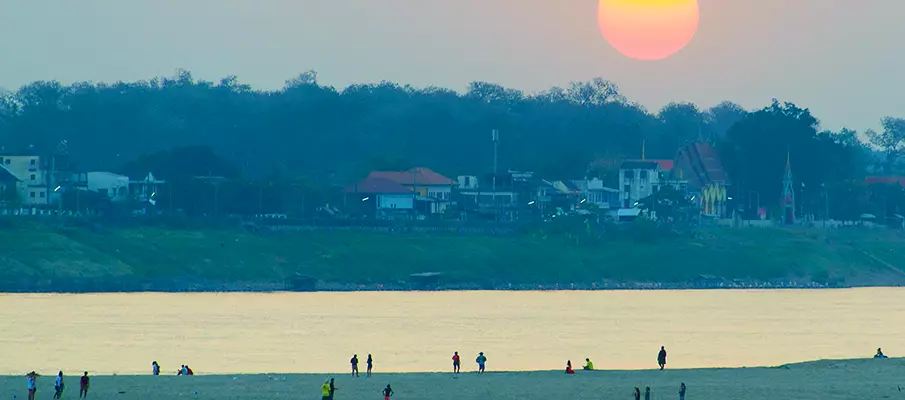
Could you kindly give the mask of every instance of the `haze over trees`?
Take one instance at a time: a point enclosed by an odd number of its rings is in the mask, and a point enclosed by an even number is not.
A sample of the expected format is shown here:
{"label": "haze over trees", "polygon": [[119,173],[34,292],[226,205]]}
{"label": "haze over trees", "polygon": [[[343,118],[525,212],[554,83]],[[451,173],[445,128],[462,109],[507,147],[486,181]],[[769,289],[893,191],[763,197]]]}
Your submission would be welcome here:
{"label": "haze over trees", "polygon": [[[802,106],[776,101],[760,110],[748,111],[729,101],[704,110],[691,103],[672,103],[653,113],[623,97],[615,83],[600,78],[531,94],[486,82],[473,82],[464,93],[436,87],[416,88],[389,82],[354,85],[342,90],[318,84],[316,72],[304,72],[277,91],[257,91],[231,76],[216,82],[200,81],[184,70],[175,77],[128,83],[63,85],[52,81],[35,82],[0,96],[0,144],[6,152],[28,149],[51,154],[63,140],[80,169],[117,171],[137,175],[152,171],[168,181],[201,174],[253,180],[290,180],[309,192],[359,179],[370,170],[425,166],[447,175],[489,173],[492,163],[491,129],[501,131],[500,169],[531,170],[551,179],[577,179],[590,174],[589,165],[599,158],[639,158],[644,141],[646,157],[672,159],[679,147],[698,140],[715,143],[740,199],[756,195],[764,205],[778,199],[788,151],[796,178],[803,184],[804,201],[818,209],[821,196],[837,199],[861,199],[859,184],[868,172],[896,173],[905,147],[905,119],[886,117],[881,132],[864,132],[873,148],[859,140],[856,132],[846,129],[836,132],[820,131],[818,119]],[[833,212],[856,214],[860,208],[839,206]]]}

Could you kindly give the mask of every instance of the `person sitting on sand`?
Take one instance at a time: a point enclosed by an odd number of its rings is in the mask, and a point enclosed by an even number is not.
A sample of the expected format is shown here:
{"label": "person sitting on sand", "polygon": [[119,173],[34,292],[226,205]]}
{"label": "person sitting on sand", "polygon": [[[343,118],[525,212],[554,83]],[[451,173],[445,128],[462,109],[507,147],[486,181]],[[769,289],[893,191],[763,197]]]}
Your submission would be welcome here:
{"label": "person sitting on sand", "polygon": [[592,361],[588,358],[586,358],[586,364],[583,368],[583,370],[588,371],[593,371],[594,369],[594,365]]}
{"label": "person sitting on sand", "polygon": [[321,387],[322,393],[322,400],[330,400],[330,394],[331,392],[330,381],[328,380],[327,379]]}
{"label": "person sitting on sand", "polygon": [[388,384],[384,390],[382,392],[384,396],[384,400],[390,400],[391,397],[394,393],[390,385]]}
{"label": "person sitting on sand", "polygon": [[185,365],[185,372],[187,376],[193,376],[194,374],[193,370],[187,365]]}
{"label": "person sitting on sand", "polygon": [[569,359],[567,362],[567,366],[565,372],[566,374],[570,374],[570,375],[575,373],[572,367],[571,361]]}
{"label": "person sitting on sand", "polygon": [[157,361],[153,361],[152,364],[152,375],[155,376],[159,376],[160,371],[160,367]]}
{"label": "person sitting on sand", "polygon": [[485,357],[483,352],[480,352],[478,357],[476,359],[476,363],[478,364],[479,368],[479,373],[482,374],[485,372],[485,364],[487,359]]}
{"label": "person sitting on sand", "polygon": [[459,355],[458,352],[454,352],[454,354],[452,358],[453,362],[454,373],[456,374],[460,373],[461,365],[461,360]]}
{"label": "person sitting on sand", "polygon": [[685,396],[687,388],[685,383],[683,381],[680,385],[679,392],[678,391],[679,396],[679,400],[685,400]]}
{"label": "person sitting on sand", "polygon": [[888,358],[888,357],[884,355],[881,348],[879,348],[878,347],[877,352],[874,357],[876,359],[883,359]]}
{"label": "person sitting on sand", "polygon": [[63,376],[63,372],[59,371],[54,384],[55,392],[53,396],[53,399],[61,399],[64,387]]}

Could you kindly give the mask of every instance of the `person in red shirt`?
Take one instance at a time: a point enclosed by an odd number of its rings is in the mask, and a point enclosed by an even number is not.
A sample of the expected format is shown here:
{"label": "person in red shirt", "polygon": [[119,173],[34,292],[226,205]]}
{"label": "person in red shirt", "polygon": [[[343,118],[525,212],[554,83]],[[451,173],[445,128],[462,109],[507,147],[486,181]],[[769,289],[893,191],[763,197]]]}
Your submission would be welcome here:
{"label": "person in red shirt", "polygon": [[458,374],[460,372],[461,366],[461,360],[459,355],[458,352],[454,352],[454,354],[452,358],[453,362],[454,373]]}
{"label": "person in red shirt", "polygon": [[571,361],[569,359],[567,362],[567,365],[565,373],[568,374],[573,374],[575,373],[572,367]]}
{"label": "person in red shirt", "polygon": [[186,367],[187,375],[191,376],[194,375],[193,371],[187,364]]}

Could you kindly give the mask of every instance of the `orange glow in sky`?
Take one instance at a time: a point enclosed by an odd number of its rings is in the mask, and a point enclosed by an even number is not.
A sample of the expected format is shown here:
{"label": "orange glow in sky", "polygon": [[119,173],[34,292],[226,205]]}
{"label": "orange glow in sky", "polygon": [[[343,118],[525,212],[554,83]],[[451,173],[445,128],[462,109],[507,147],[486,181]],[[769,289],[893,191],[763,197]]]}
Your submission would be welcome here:
{"label": "orange glow in sky", "polygon": [[642,60],[657,60],[664,59],[676,53],[691,41],[697,29],[699,21],[699,9],[697,0],[599,0],[598,21],[602,34],[611,45],[621,53],[631,58]]}

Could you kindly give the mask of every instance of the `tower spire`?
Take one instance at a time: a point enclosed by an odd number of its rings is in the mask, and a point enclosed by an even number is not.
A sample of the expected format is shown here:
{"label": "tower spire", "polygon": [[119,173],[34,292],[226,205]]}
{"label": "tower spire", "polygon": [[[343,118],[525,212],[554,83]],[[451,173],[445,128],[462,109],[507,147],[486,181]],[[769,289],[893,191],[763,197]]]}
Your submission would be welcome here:
{"label": "tower spire", "polygon": [[645,160],[645,141],[646,140],[642,139],[641,160]]}

